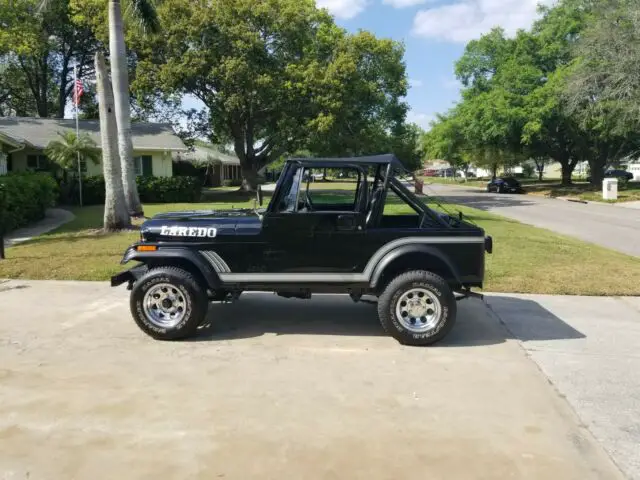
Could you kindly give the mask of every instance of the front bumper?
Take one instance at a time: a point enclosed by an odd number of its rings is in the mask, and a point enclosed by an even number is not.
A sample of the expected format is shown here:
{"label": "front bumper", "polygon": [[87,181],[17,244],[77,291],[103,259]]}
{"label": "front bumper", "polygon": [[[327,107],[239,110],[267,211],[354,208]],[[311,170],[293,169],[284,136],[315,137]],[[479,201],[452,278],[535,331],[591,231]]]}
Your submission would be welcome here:
{"label": "front bumper", "polygon": [[139,265],[127,270],[119,273],[111,277],[111,287],[116,287],[124,283],[128,282],[128,290],[132,289],[132,284],[148,271],[147,265]]}
{"label": "front bumper", "polygon": [[485,251],[490,254],[493,252],[493,240],[491,236],[486,236],[485,239]]}

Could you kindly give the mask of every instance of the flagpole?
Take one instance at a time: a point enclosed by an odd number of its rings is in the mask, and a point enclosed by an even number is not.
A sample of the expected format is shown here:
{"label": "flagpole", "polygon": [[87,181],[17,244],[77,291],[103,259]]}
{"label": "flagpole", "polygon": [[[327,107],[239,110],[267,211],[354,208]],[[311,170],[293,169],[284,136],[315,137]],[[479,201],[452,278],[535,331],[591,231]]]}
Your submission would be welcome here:
{"label": "flagpole", "polygon": [[[78,108],[79,98],[77,84],[77,65],[74,65],[74,88],[73,86],[74,96],[75,115],[76,125],[76,142],[80,141],[79,140],[79,127]],[[80,157],[80,153],[78,150],[77,155],[78,168],[79,190],[79,199],[80,207],[84,206],[83,205],[82,182],[81,160]]]}

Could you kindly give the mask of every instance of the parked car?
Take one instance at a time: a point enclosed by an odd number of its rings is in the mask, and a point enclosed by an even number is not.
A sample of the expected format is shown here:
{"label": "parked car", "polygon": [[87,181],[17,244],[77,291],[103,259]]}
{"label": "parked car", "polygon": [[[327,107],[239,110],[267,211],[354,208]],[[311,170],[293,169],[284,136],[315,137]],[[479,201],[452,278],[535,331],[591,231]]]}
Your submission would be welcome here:
{"label": "parked car", "polygon": [[[634,174],[625,170],[615,169],[609,169],[604,172],[604,178],[617,178],[620,180],[632,181],[634,178]],[[591,182],[592,177],[591,176],[587,177],[587,182]]]}
{"label": "parked car", "polygon": [[519,181],[512,177],[497,177],[490,180],[487,184],[487,192],[506,193],[523,193],[524,191]]}
{"label": "parked car", "polygon": [[[113,287],[126,283],[130,291],[130,306],[132,317],[143,332],[158,340],[176,340],[197,335],[201,324],[205,321],[210,301],[238,301],[243,291],[271,291],[284,298],[308,299],[315,293],[335,293],[349,295],[353,301],[375,301],[362,296],[377,296],[377,314],[383,328],[400,343],[408,345],[429,345],[444,339],[455,323],[458,299],[480,295],[470,288],[482,288],[485,281],[485,255],[493,252],[493,239],[481,228],[466,220],[462,214],[451,216],[433,209],[404,185],[400,177],[408,172],[395,156],[390,154],[365,157],[321,159],[307,158],[288,159],[268,205],[264,209],[262,192],[259,186],[255,208],[222,210],[176,211],[156,215],[141,226],[141,238],[125,251],[121,264],[136,261],[134,267],[111,277]],[[358,179],[353,198],[338,196],[330,200],[301,181],[306,170],[348,167]],[[389,194],[415,213],[403,215],[385,215],[384,208]]]}

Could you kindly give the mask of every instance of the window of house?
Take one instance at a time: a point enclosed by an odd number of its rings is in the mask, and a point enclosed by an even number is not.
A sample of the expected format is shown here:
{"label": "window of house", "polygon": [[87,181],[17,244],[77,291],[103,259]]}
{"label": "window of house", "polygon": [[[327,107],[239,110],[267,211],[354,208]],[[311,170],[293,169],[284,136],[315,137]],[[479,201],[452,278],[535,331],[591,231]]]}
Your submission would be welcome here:
{"label": "window of house", "polygon": [[48,158],[44,155],[38,155],[32,154],[34,155],[27,155],[27,168],[35,170],[42,170],[47,169],[48,165]]}
{"label": "window of house", "polygon": [[6,175],[8,170],[7,165],[7,157],[4,153],[0,152],[0,175]]}
{"label": "window of house", "polygon": [[141,156],[137,156],[133,158],[134,167],[134,171],[137,176],[152,176],[152,156],[148,155],[143,155]]}

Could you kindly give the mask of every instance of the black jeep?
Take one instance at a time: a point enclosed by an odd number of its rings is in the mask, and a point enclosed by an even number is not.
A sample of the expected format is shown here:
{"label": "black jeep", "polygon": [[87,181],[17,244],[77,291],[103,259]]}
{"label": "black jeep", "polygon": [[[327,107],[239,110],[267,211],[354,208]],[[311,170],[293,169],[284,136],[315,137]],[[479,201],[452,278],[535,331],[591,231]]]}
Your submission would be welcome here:
{"label": "black jeep", "polygon": [[[413,193],[400,178],[408,172],[393,154],[366,157],[317,159],[288,159],[266,208],[172,212],[157,215],[143,224],[140,241],[128,248],[121,264],[134,260],[142,263],[111,278],[112,287],[127,282],[131,293],[130,307],[135,321],[142,330],[156,339],[169,340],[192,336],[205,319],[209,301],[236,300],[243,291],[272,291],[284,297],[309,298],[313,292],[349,294],[355,302],[369,295],[377,298],[379,319],[386,331],[403,344],[426,345],[442,339],[452,328],[456,315],[456,300],[471,295],[471,287],[482,287],[485,270],[485,252],[491,253],[492,240],[485,232],[462,217],[445,214],[431,208]],[[327,190],[327,182],[310,182],[313,173],[325,170],[344,172],[346,190]],[[257,202],[262,208],[262,192],[259,188]]]}

